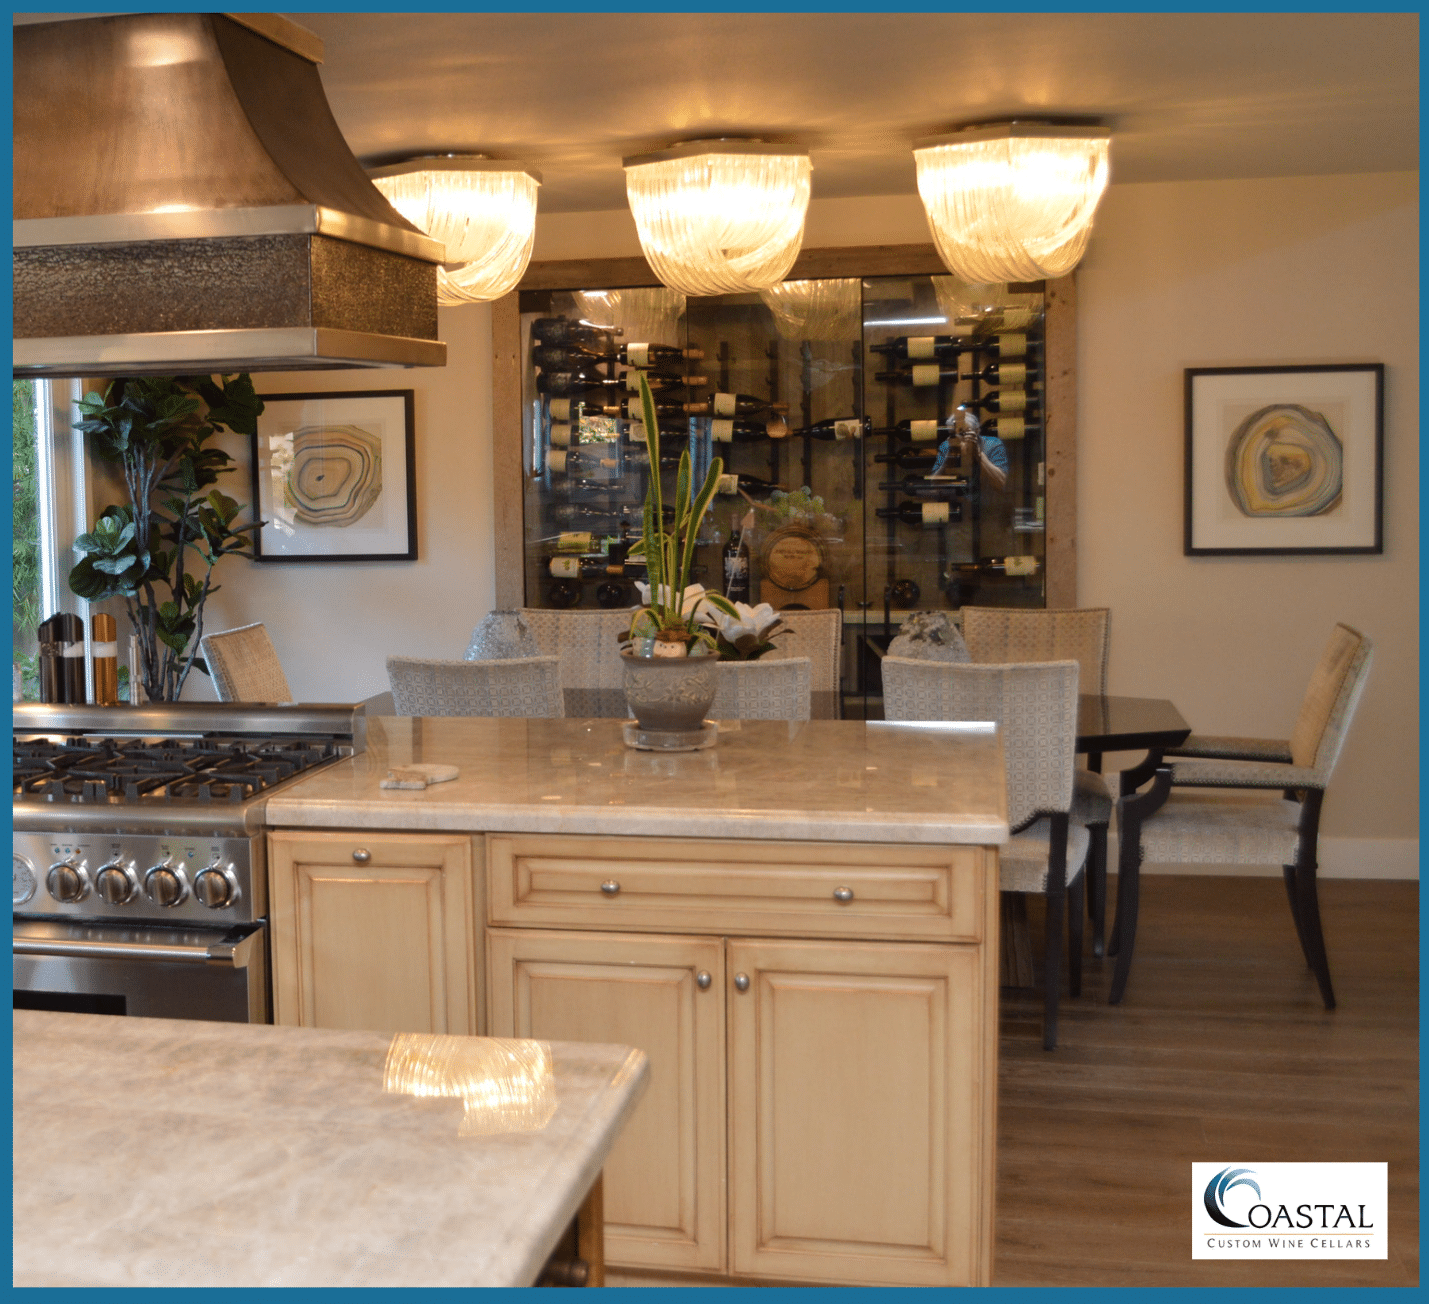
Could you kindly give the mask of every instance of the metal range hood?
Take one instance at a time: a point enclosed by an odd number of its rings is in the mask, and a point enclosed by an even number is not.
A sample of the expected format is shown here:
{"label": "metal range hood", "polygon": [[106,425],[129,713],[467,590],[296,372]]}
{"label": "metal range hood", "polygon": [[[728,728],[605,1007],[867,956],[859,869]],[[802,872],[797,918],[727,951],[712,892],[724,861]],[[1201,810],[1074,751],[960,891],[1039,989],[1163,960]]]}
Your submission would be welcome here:
{"label": "metal range hood", "polygon": [[168,13],[123,15],[17,26],[14,30],[14,372],[16,376],[100,376],[445,365],[447,348],[437,337],[436,271],[445,249],[402,217],[371,183],[336,127],[317,70],[323,52],[319,38],[278,15]]}

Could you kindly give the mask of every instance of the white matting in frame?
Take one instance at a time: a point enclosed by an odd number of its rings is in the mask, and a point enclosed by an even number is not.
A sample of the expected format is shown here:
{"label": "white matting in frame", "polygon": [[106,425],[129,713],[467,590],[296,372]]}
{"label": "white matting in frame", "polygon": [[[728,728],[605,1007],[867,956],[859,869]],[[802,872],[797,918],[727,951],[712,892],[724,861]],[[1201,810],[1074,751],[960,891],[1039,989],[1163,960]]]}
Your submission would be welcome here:
{"label": "white matting in frame", "polygon": [[254,503],[263,525],[257,536],[255,560],[264,562],[411,560],[416,558],[414,390],[395,390],[265,395],[253,455]]}
{"label": "white matting in frame", "polygon": [[1186,555],[1380,553],[1382,549],[1382,460],[1383,364],[1187,369],[1186,373],[1185,549]]}

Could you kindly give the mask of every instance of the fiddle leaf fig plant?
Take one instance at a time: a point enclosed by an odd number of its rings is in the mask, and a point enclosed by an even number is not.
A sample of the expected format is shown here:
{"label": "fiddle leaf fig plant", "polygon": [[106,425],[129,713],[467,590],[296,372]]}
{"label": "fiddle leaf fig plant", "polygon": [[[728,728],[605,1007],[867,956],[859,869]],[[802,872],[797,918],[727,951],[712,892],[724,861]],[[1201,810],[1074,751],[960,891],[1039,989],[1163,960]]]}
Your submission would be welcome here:
{"label": "fiddle leaf fig plant", "polygon": [[233,525],[243,507],[212,485],[234,464],[231,455],[208,443],[222,428],[251,437],[264,406],[247,374],[216,377],[143,377],[114,380],[102,395],[90,392],[78,405],[84,418],[74,427],[87,435],[98,457],[119,465],[130,501],[105,507],[92,529],[76,538],[74,548],[83,555],[68,575],[71,591],[91,601],[122,597],[140,650],[139,676],[148,700],[177,701],[191,668],[209,673],[198,653],[206,601],[219,588],[213,581],[213,569],[223,556],[253,556],[252,534],[261,523]]}

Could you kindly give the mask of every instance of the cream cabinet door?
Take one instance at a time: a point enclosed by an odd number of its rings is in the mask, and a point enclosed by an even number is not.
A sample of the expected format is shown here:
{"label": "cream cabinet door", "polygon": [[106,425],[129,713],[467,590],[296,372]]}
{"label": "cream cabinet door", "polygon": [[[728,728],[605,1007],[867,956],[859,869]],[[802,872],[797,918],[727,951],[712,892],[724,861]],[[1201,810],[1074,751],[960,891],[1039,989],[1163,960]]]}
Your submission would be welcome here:
{"label": "cream cabinet door", "polygon": [[605,1163],[604,1178],[606,1260],[620,1265],[721,1271],[725,1260],[725,1044],[723,944],[719,938],[489,929],[487,936],[489,976],[489,1025],[492,1035],[624,1044],[644,1050],[650,1058],[649,1086]]}
{"label": "cream cabinet door", "polygon": [[912,944],[741,940],[728,942],[732,1270],[737,1273],[810,1281],[918,1285],[987,1284],[991,1230],[996,1077],[995,1042],[995,988],[989,992],[978,948]]}
{"label": "cream cabinet door", "polygon": [[472,840],[462,835],[306,833],[275,831],[268,836],[275,1023],[315,1027],[457,1034],[478,1034],[476,987],[479,927],[474,900]]}

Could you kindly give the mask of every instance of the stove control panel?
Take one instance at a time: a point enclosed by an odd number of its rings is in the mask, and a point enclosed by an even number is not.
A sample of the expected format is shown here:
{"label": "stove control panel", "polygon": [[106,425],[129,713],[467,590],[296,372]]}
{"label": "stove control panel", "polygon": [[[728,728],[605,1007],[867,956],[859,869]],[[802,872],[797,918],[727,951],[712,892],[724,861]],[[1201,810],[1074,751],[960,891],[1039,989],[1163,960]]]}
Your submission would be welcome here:
{"label": "stove control panel", "polygon": [[266,867],[262,838],[14,832],[13,894],[15,914],[105,920],[124,919],[217,925],[252,922],[262,917],[266,907]]}

